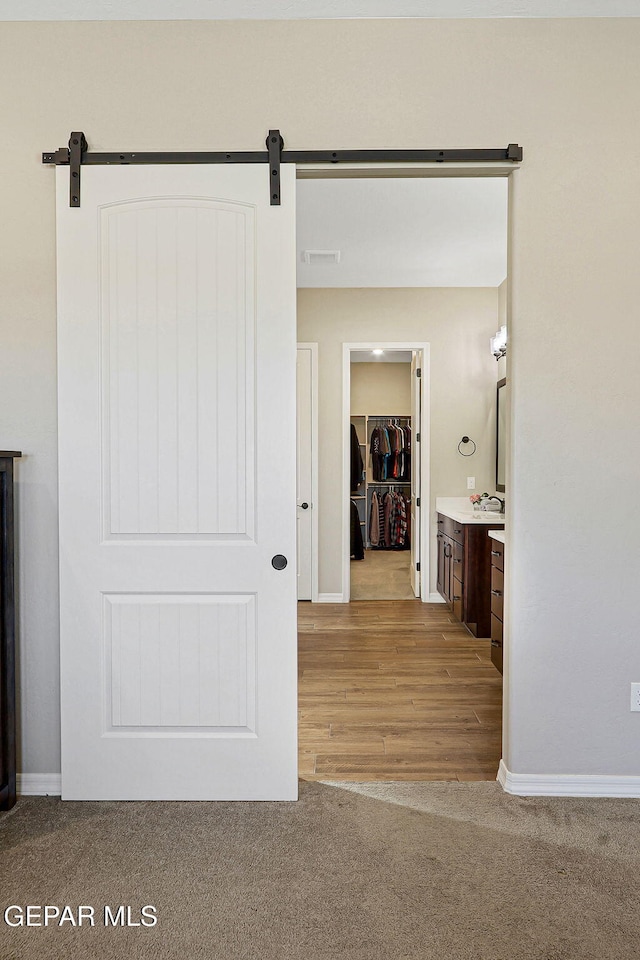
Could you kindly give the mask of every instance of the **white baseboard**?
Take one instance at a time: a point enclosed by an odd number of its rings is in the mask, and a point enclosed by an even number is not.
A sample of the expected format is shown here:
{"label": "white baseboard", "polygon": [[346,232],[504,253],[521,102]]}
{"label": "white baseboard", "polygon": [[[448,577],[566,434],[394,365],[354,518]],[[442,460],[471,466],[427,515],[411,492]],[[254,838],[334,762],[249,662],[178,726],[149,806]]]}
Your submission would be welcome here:
{"label": "white baseboard", "polygon": [[[321,603],[345,603],[344,596],[342,593],[319,593],[316,602]],[[427,602],[432,603],[440,603],[444,605],[445,601],[439,593],[430,593]]]}
{"label": "white baseboard", "polygon": [[[539,796],[621,798],[640,798],[640,776],[573,775],[515,774],[510,772],[501,759],[497,776],[497,780],[505,792],[520,796]],[[61,774],[17,774],[17,792],[19,796],[61,796]]]}
{"label": "white baseboard", "polygon": [[17,774],[17,794],[23,796],[61,796],[61,774],[56,774]]}
{"label": "white baseboard", "polygon": [[640,776],[574,775],[516,774],[509,771],[501,759],[497,776],[498,781],[506,793],[522,796],[546,796],[618,798],[640,798]]}

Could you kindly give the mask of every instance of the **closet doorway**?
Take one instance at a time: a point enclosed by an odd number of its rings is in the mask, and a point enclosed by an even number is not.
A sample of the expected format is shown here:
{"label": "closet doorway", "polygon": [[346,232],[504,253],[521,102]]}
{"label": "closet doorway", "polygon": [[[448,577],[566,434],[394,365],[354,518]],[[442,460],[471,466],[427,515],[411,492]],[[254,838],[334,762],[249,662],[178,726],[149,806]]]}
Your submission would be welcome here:
{"label": "closet doorway", "polygon": [[349,579],[346,596],[353,600],[414,600],[423,596],[423,575],[429,576],[421,557],[421,543],[428,543],[428,529],[423,532],[421,503],[429,496],[421,491],[421,477],[429,477],[428,464],[422,464],[422,450],[428,451],[428,443],[424,444],[422,384],[427,382],[424,358],[428,353],[428,344],[379,344],[345,345],[345,386],[343,397],[349,408],[345,423],[349,453],[347,486],[349,531],[344,562]]}

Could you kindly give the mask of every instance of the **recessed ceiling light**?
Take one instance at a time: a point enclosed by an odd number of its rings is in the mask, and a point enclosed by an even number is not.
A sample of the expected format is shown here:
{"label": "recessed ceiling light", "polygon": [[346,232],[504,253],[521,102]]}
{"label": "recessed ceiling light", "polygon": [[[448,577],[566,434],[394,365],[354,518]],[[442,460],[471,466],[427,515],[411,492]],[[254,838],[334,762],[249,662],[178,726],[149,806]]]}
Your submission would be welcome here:
{"label": "recessed ceiling light", "polygon": [[383,355],[384,351],[381,349],[375,349],[372,351],[373,355],[374,355],[380,356],[378,355]]}

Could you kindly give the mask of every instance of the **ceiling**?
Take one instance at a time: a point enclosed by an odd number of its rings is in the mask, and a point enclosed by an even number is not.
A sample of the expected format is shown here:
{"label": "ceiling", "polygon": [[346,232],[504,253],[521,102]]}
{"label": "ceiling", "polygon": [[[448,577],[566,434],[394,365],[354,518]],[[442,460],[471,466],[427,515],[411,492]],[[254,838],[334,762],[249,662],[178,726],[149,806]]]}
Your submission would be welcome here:
{"label": "ceiling", "polygon": [[359,18],[497,18],[640,17],[640,0],[509,0],[232,0],[102,0],[0,0],[0,20],[201,20]]}
{"label": "ceiling", "polygon": [[[496,287],[505,279],[507,270],[507,178],[376,179],[304,179],[297,182],[297,286],[302,287]],[[304,263],[304,251],[321,251],[320,263]],[[325,252],[339,251],[339,262],[328,262]]]}

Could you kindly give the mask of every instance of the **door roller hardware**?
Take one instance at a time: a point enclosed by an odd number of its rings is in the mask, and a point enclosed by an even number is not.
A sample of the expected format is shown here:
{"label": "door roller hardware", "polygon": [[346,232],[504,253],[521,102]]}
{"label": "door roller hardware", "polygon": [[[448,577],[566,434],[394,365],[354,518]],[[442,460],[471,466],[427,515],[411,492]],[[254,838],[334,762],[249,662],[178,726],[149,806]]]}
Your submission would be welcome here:
{"label": "door roller hardware", "polygon": [[284,143],[279,130],[269,130],[269,132],[266,143],[267,147],[269,165],[270,187],[270,201],[271,205],[280,205],[280,169],[282,150]]}
{"label": "door roller hardware", "polygon": [[85,137],[82,132],[73,132],[70,137],[69,146],[70,186],[70,207],[80,207],[80,173],[83,153],[87,150],[88,145]]}
{"label": "door roller hardware", "polygon": [[71,133],[68,147],[42,153],[42,164],[65,165],[70,166],[70,207],[79,207],[81,199],[81,167],[91,165],[209,164],[258,163],[268,164],[270,205],[280,206],[280,168],[282,163],[306,164],[419,163],[475,163],[520,162],[523,158],[523,149],[517,144],[509,144],[507,148],[485,149],[394,149],[285,151],[283,139],[278,129],[271,129],[266,140],[266,150],[261,151],[135,152],[90,152],[84,132]]}

